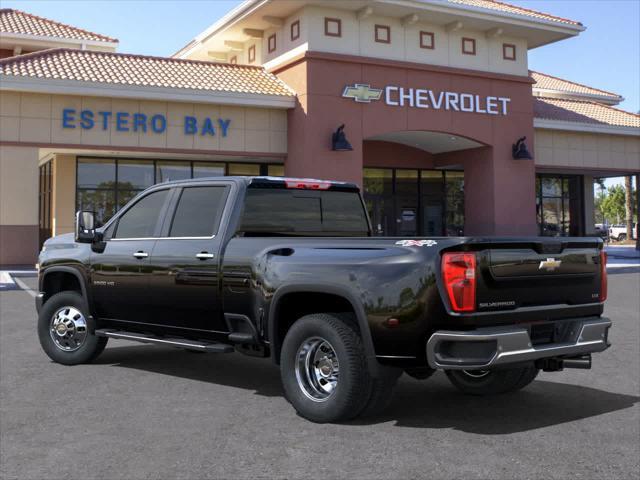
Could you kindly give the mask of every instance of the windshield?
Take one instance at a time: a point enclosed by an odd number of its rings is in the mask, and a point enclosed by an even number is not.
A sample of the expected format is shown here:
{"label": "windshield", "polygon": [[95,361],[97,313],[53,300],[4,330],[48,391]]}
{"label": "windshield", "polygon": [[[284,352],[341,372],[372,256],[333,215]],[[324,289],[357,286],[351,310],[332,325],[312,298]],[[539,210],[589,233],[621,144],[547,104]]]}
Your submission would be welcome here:
{"label": "windshield", "polygon": [[283,235],[314,236],[369,236],[369,226],[363,204],[357,192],[331,191],[310,191],[294,189],[248,188],[245,203],[243,215],[239,232],[246,236]]}

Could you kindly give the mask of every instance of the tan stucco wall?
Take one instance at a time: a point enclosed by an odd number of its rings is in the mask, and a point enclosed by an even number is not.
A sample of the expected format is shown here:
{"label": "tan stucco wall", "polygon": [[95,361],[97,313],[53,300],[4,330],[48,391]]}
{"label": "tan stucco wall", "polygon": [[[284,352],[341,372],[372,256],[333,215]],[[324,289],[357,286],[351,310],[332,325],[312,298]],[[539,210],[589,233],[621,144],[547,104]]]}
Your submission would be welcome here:
{"label": "tan stucco wall", "polygon": [[32,264],[37,256],[38,236],[38,149],[31,147],[20,147],[0,145],[0,265],[23,265]]}
{"label": "tan stucco wall", "polygon": [[[285,154],[287,146],[286,136],[287,124],[287,114],[285,110],[261,108],[119,99],[113,98],[25,93],[2,91],[0,95],[0,142],[24,142],[44,144],[102,146],[145,148],[167,148],[198,151],[252,152]],[[81,110],[139,113],[148,115],[161,114],[167,116],[167,129],[164,133],[120,132],[116,130],[113,115],[107,129],[103,131],[96,118],[96,126],[88,131],[80,128],[66,129],[62,128],[62,115],[65,108],[75,109],[78,115]],[[218,131],[215,136],[189,135],[184,134],[184,115],[196,116],[200,121],[206,117],[231,119],[227,136],[223,138]]]}
{"label": "tan stucco wall", "polygon": [[[249,39],[244,43],[242,52],[228,52],[225,57],[227,61],[234,55],[239,63],[248,63],[247,57],[248,47],[256,44],[256,59],[254,64],[261,64],[273,61],[277,65],[279,57],[295,49],[405,61],[515,75],[528,75],[528,49],[526,40],[508,36],[488,38],[484,32],[465,28],[455,31],[447,32],[443,26],[430,23],[425,19],[410,25],[403,25],[400,19],[376,15],[358,20],[355,12],[316,6],[307,6],[284,19],[282,27],[265,29],[262,39]],[[342,37],[325,36],[325,17],[341,19]],[[389,26],[391,30],[391,43],[375,42],[375,24]],[[435,49],[420,48],[420,31],[432,32],[435,37]],[[463,55],[461,45],[462,37],[476,39],[476,55]],[[504,60],[502,47],[504,43],[516,45],[516,61]],[[210,60],[206,46],[188,56],[193,59]],[[300,21],[300,35],[298,39],[291,41],[291,23]],[[276,51],[268,52],[267,39],[272,34],[276,34]]]}
{"label": "tan stucco wall", "polygon": [[38,225],[38,149],[34,148],[7,146],[0,145],[0,225]]}
{"label": "tan stucco wall", "polygon": [[535,129],[535,165],[542,167],[560,167],[594,169],[605,169],[627,170],[633,172],[640,171],[640,137],[636,137],[617,135]]}

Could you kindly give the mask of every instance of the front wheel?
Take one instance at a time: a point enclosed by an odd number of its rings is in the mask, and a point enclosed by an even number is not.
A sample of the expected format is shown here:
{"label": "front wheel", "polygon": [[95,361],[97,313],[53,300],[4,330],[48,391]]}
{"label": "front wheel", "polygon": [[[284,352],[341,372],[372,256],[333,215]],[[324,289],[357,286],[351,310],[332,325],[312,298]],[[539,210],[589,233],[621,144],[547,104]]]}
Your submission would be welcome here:
{"label": "front wheel", "polygon": [[489,395],[505,393],[519,390],[530,384],[535,378],[539,372],[539,368],[531,367],[516,368],[496,370],[447,370],[446,374],[451,383],[461,391],[466,394],[479,395]]}
{"label": "front wheel", "polygon": [[46,354],[55,362],[68,365],[72,365],[91,362],[104,350],[108,339],[94,336],[93,332],[95,325],[92,324],[92,318],[88,315],[83,297],[75,292],[66,291],[55,294],[46,302],[40,312],[38,319],[38,334],[41,345]]}
{"label": "front wheel", "polygon": [[320,423],[343,421],[353,418],[362,412],[370,399],[372,385],[360,336],[351,317],[340,314],[311,314],[303,317],[294,323],[287,333],[283,343],[281,358],[281,377],[286,397],[300,415],[312,421]]}

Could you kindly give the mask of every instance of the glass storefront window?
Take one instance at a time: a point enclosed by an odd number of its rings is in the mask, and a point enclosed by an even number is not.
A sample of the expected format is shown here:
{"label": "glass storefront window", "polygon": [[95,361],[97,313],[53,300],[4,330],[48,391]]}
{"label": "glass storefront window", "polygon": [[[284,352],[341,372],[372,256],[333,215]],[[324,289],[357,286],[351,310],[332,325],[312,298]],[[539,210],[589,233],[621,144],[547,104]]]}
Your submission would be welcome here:
{"label": "glass storefront window", "polygon": [[138,160],[119,160],[117,163],[117,176],[118,188],[125,189],[135,189],[142,190],[154,184],[154,166],[152,161]]}
{"label": "glass storefront window", "polygon": [[376,169],[364,168],[363,194],[375,235],[413,236],[424,235],[435,236],[464,234],[464,173],[451,171],[394,169]]}
{"label": "glass storefront window", "polygon": [[542,174],[536,176],[536,214],[540,235],[547,236],[577,236],[582,235],[584,230],[580,213],[582,211],[581,176],[555,176]]}
{"label": "glass storefront window", "polygon": [[193,178],[213,177],[225,175],[225,163],[195,162],[193,164]]}
{"label": "glass storefront window", "polygon": [[284,167],[283,165],[268,165],[268,174],[269,176],[278,177],[283,177],[285,176]]}
{"label": "glass storefront window", "polygon": [[446,235],[451,236],[464,236],[464,172],[447,171],[445,174],[446,198],[447,203],[446,206]]}
{"label": "glass storefront window", "polygon": [[113,188],[115,184],[116,174],[116,162],[112,159],[78,159],[77,166],[77,183],[79,188],[97,189],[102,188]]}
{"label": "glass storefront window", "polygon": [[[99,224],[104,224],[124,205],[146,188],[156,183],[193,178],[225,176],[227,171],[229,175],[263,175],[284,176],[284,166],[280,164],[239,163],[167,160],[139,160],[112,158],[97,158],[79,157],[77,162],[76,209],[91,210],[96,212],[96,218]],[[40,195],[41,219],[45,217],[50,205],[44,201],[46,196]],[[41,177],[40,191],[43,192],[43,181]]]}
{"label": "glass storefront window", "polygon": [[156,173],[155,182],[160,183],[169,181],[189,179],[191,178],[191,166],[190,162],[170,162],[158,161],[156,164]]}
{"label": "glass storefront window", "polygon": [[437,236],[442,235],[443,230],[444,212],[444,205],[442,200],[444,197],[444,173],[440,171],[426,170],[422,170],[421,175],[420,190],[421,194],[422,226],[422,231],[424,235]]}
{"label": "glass storefront window", "polygon": [[228,166],[228,175],[233,176],[260,176],[260,164],[249,164],[233,163],[229,163]]}
{"label": "glass storefront window", "polygon": [[116,212],[115,197],[115,189],[79,189],[77,195],[77,210],[85,210],[94,211],[96,215],[96,221],[98,225],[104,224]]}
{"label": "glass storefront window", "polygon": [[379,169],[365,168],[363,172],[363,193],[366,205],[371,221],[374,235],[384,235],[391,231],[393,218],[393,169]]}

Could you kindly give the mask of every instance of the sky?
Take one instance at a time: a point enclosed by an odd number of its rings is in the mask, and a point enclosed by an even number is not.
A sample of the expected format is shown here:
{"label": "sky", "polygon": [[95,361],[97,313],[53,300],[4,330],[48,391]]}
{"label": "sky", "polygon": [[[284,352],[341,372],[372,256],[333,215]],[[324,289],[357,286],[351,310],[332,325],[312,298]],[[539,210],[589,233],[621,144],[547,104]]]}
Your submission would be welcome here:
{"label": "sky", "polygon": [[[618,107],[640,114],[640,0],[507,0],[513,4],[581,22],[587,29],[576,37],[529,51],[529,67],[535,70],[622,95],[626,99]],[[15,8],[120,39],[119,52],[163,56],[171,55],[241,2],[235,0],[0,0],[1,8]],[[617,178],[607,180],[607,185],[622,182]]]}

